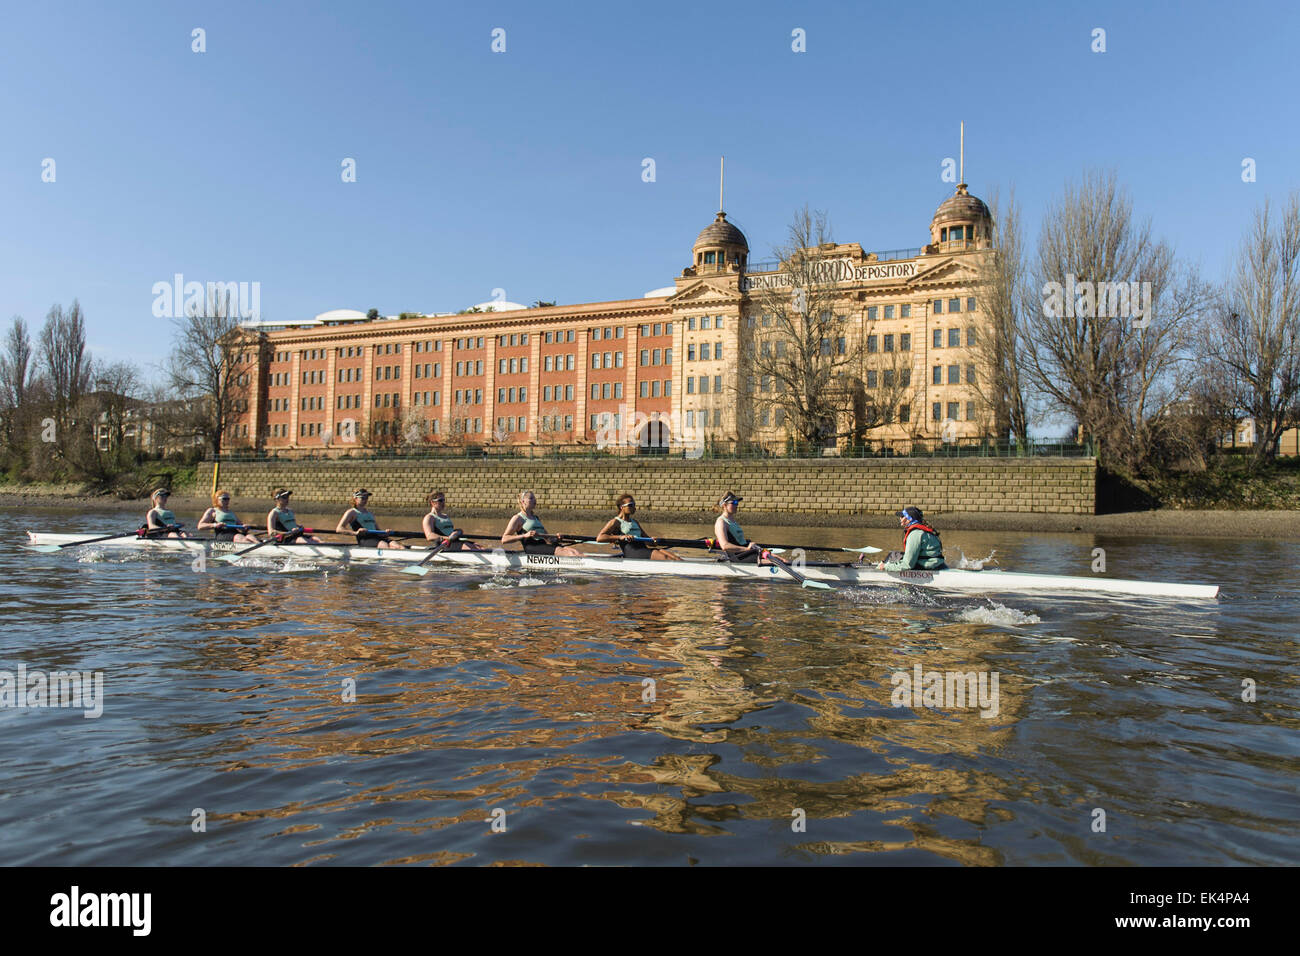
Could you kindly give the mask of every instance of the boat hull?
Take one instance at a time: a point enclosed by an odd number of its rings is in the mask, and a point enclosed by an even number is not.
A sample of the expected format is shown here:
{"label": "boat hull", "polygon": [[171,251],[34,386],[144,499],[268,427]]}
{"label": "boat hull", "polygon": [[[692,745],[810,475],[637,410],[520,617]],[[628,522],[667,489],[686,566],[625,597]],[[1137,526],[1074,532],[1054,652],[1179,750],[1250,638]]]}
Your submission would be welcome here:
{"label": "boat hull", "polygon": [[[1209,599],[1217,596],[1218,586],[1109,578],[1022,573],[995,569],[884,572],[872,566],[813,562],[799,568],[804,576],[813,581],[859,585],[910,585],[952,591],[1003,593],[1040,591],[1083,592],[1138,596]],[[714,578],[752,579],[794,582],[778,567],[739,564],[715,558],[687,557],[680,561],[630,560],[617,555],[592,555],[581,557],[528,554],[498,549],[439,553],[427,565],[453,566],[491,572],[507,569]],[[386,564],[420,563],[427,555],[427,548],[417,547],[403,550],[344,546],[297,544],[260,546],[251,558],[294,558]],[[98,542],[90,547],[168,552],[202,553],[216,559],[254,546],[206,539],[142,539],[131,537]],[[97,536],[28,532],[31,545],[70,544]]]}

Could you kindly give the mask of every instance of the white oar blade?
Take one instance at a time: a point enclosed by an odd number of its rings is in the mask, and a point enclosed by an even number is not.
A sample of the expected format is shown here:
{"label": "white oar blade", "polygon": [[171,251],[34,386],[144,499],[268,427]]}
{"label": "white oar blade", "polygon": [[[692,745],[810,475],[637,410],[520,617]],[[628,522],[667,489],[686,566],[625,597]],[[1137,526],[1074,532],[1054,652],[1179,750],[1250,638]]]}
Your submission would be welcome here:
{"label": "white oar blade", "polygon": [[769,553],[778,555],[786,553],[786,549],[773,547],[766,549]]}
{"label": "white oar blade", "polygon": [[242,555],[234,553],[218,556],[215,560],[233,564],[241,560]]}
{"label": "white oar blade", "polygon": [[843,551],[857,553],[870,554],[881,553],[882,549],[871,546],[866,546],[858,548],[842,548]]}
{"label": "white oar blade", "polygon": [[56,545],[20,545],[20,547],[33,552],[44,553],[56,553],[63,549]]}
{"label": "white oar blade", "polygon": [[832,590],[833,588],[829,585],[823,582],[806,579],[802,583],[802,588],[810,588]]}
{"label": "white oar blade", "polygon": [[417,576],[423,576],[427,574],[429,570],[427,567],[420,565],[411,565],[401,569],[401,572]]}

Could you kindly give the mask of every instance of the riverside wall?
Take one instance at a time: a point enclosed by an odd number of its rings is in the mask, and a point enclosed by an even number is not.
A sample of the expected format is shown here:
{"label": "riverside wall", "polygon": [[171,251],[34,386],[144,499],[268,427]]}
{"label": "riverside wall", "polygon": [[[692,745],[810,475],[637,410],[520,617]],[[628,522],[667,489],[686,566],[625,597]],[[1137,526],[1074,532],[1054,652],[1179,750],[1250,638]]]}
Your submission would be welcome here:
{"label": "riverside wall", "polygon": [[[964,512],[1096,514],[1097,467],[1095,458],[909,458],[905,459],[809,460],[518,459],[514,460],[279,460],[220,463],[219,484],[237,498],[269,499],[276,487],[292,489],[296,508],[310,504],[346,507],[352,492],[363,486],[373,493],[377,510],[424,512],[429,491],[443,489],[455,514],[501,514],[513,510],[518,493],[527,488],[537,493],[540,511],[609,512],[623,492],[634,493],[643,514],[687,514],[711,511],[713,503],[728,489],[744,497],[746,514],[824,515],[887,514],[911,503],[929,513]],[[198,487],[201,494],[211,488],[213,462],[199,464]]]}

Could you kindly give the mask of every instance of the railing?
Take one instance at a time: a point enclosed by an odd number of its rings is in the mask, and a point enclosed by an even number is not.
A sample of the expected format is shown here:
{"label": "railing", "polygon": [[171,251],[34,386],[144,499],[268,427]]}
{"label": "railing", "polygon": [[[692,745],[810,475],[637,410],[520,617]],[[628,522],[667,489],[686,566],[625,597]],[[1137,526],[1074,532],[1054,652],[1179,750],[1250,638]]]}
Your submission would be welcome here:
{"label": "railing", "polygon": [[565,444],[489,445],[435,445],[420,447],[329,449],[282,449],[266,451],[237,451],[219,455],[220,462],[263,461],[482,460],[522,460],[531,459],[582,460],[626,458],[672,460],[877,458],[1034,457],[1082,458],[1095,457],[1095,448],[1090,444],[1033,441],[1021,443],[966,439],[947,442],[940,439],[915,438],[871,441],[864,444],[824,447],[791,442],[761,443],[705,440],[702,444],[684,443],[667,447],[628,445]]}

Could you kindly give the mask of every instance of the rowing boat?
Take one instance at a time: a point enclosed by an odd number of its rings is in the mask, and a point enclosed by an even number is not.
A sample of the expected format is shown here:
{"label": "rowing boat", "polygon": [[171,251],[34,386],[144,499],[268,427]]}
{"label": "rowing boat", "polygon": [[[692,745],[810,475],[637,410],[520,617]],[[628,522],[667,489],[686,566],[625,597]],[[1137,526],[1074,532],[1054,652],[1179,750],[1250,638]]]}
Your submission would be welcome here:
{"label": "rowing boat", "polygon": [[[974,570],[967,569],[880,571],[873,565],[809,561],[799,567],[803,575],[813,581],[859,585],[912,585],[943,590],[1009,593],[1032,591],[1058,591],[1158,597],[1207,599],[1217,597],[1218,586],[1205,585],[1017,572],[996,569]],[[777,567],[735,563],[711,557],[664,561],[629,559],[616,554],[570,557],[500,550],[441,552],[430,563],[492,572],[507,569],[787,581],[793,580]],[[294,544],[270,544],[259,548],[258,556],[371,563],[420,562],[427,556],[427,547],[395,550],[346,545]],[[209,539],[143,539],[131,537],[100,542],[102,548],[205,553],[214,557],[235,552],[247,546]],[[71,545],[93,536],[28,532],[31,545]]]}

